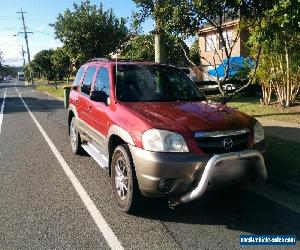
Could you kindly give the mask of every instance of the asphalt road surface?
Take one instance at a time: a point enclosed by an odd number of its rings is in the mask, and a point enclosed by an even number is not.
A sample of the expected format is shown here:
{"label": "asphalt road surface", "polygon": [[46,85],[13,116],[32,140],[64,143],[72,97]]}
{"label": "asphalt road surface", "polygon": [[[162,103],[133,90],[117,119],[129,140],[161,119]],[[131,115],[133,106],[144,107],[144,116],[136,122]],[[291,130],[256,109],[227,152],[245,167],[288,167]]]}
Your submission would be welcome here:
{"label": "asphalt road surface", "polygon": [[278,191],[278,195],[272,191],[269,197],[247,189],[230,189],[208,192],[199,200],[170,209],[164,201],[151,200],[145,210],[134,216],[121,213],[117,208],[113,197],[109,175],[88,155],[76,156],[71,152],[67,130],[67,114],[62,102],[52,97],[36,92],[30,87],[12,81],[8,83],[0,83],[0,109],[3,105],[3,114],[0,114],[0,249],[107,249],[111,248],[128,249],[241,249],[239,242],[240,234],[294,234],[300,240],[300,212],[292,207],[296,200],[292,194],[286,204],[275,197],[288,197]]}

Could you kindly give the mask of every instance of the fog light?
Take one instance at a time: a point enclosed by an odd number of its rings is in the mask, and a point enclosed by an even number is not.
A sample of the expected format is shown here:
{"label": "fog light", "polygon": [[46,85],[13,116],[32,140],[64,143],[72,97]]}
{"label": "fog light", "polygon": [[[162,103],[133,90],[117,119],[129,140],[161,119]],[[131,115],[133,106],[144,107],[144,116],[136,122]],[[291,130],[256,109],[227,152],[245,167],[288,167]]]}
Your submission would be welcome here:
{"label": "fog light", "polygon": [[164,179],[160,179],[157,184],[157,189],[160,190],[158,191],[162,193],[166,193],[168,192],[172,189],[173,185],[173,181],[169,179],[163,178]]}

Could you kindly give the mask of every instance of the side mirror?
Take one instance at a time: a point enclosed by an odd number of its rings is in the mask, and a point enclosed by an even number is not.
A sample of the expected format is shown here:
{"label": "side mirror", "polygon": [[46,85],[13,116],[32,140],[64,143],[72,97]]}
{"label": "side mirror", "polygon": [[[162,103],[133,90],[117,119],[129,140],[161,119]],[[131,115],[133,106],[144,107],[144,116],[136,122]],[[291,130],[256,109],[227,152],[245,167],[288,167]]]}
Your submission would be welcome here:
{"label": "side mirror", "polygon": [[107,94],[103,91],[95,90],[96,91],[92,91],[90,95],[90,100],[97,102],[102,102],[106,104],[107,106],[109,103],[109,99]]}
{"label": "side mirror", "polygon": [[77,90],[78,88],[78,86],[74,85],[72,87],[73,90]]}

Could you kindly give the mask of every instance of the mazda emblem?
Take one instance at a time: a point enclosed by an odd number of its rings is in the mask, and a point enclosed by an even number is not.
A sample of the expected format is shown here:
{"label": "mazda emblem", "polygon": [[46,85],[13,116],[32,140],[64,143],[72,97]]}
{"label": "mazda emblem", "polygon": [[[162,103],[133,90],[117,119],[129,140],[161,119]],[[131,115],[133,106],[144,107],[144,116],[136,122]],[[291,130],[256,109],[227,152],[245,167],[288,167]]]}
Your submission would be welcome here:
{"label": "mazda emblem", "polygon": [[230,138],[226,138],[223,140],[223,144],[224,148],[228,150],[232,148],[233,146],[233,140]]}

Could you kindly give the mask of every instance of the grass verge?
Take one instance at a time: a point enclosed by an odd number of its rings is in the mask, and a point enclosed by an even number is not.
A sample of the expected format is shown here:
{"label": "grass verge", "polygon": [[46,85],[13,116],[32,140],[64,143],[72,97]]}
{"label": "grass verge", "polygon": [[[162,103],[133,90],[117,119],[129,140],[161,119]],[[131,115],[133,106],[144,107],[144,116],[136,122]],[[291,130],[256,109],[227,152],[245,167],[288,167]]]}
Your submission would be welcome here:
{"label": "grass verge", "polygon": [[37,85],[35,89],[38,91],[44,92],[48,92],[48,93],[57,97],[64,97],[64,91],[61,85],[58,85],[56,90],[55,86],[51,85]]}
{"label": "grass verge", "polygon": [[265,158],[269,174],[275,176],[290,180],[296,181],[296,182],[300,183],[300,143],[296,142],[289,141],[282,139],[271,137],[266,137],[267,147],[267,152]]}
{"label": "grass verge", "polygon": [[267,106],[261,105],[258,99],[259,98],[250,98],[246,97],[244,98],[240,98],[233,100],[227,104],[230,106],[236,108],[240,111],[252,116],[265,118],[269,119],[274,120],[284,121],[293,123],[300,124],[300,106],[299,104],[289,108],[284,108],[280,107],[277,105],[271,105]]}

